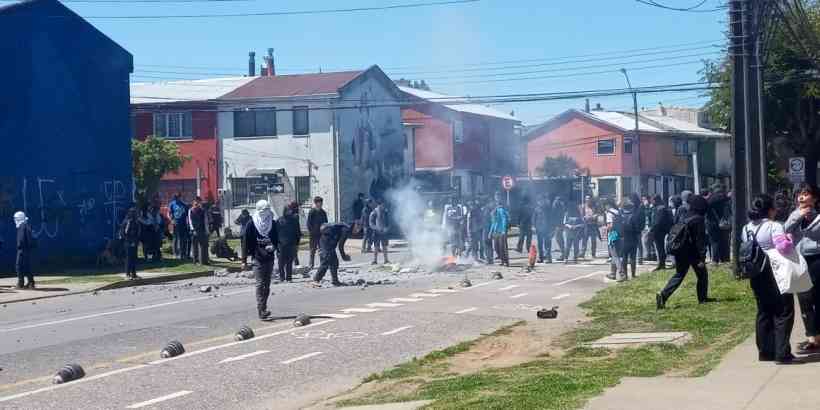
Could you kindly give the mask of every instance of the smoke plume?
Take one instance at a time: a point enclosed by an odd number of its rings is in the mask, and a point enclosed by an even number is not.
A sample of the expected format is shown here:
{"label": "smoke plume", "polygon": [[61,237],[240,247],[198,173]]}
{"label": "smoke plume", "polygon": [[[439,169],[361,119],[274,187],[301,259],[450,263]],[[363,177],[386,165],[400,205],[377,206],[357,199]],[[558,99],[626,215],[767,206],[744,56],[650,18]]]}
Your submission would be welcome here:
{"label": "smoke plume", "polygon": [[425,222],[425,213],[427,205],[417,191],[413,189],[414,184],[412,182],[404,187],[387,191],[387,197],[392,205],[392,212],[394,219],[399,225],[403,233],[408,241],[413,264],[419,264],[429,269],[438,266],[444,254],[443,250],[445,242],[445,234],[440,224],[440,220]]}

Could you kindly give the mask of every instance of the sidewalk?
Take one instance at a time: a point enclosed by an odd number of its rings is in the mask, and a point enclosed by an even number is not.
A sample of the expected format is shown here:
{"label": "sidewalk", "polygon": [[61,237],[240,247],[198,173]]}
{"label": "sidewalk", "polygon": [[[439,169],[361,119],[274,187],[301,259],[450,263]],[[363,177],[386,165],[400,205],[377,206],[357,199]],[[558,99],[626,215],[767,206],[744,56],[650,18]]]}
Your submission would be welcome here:
{"label": "sidewalk", "polygon": [[[800,365],[780,366],[770,363],[758,362],[754,335],[728,354],[720,365],[705,377],[695,378],[676,377],[626,378],[618,385],[588,403],[585,410],[624,410],[647,409],[702,410],[768,410],[780,408],[794,410],[812,410],[818,408],[818,398],[816,390],[816,380],[820,364],[818,355],[806,358],[809,363]],[[796,317],[792,340],[793,346],[803,340],[804,330],[799,314]]]}

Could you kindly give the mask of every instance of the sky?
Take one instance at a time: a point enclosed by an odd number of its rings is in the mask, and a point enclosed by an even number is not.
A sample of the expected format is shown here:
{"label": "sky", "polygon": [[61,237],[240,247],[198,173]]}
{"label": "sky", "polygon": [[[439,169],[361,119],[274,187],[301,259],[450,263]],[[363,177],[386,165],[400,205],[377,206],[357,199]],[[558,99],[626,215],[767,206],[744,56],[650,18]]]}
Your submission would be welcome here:
{"label": "sky", "polygon": [[[277,73],[281,74],[366,68],[377,63],[391,78],[425,79],[434,91],[456,96],[479,96],[625,88],[627,83],[619,68],[626,68],[633,86],[639,87],[700,81],[701,59],[719,57],[725,41],[726,11],[696,13],[668,10],[631,0],[482,0],[467,3],[347,13],[181,19],[112,19],[99,17],[123,16],[273,12],[369,7],[423,3],[435,0],[186,0],[69,0],[64,2],[133,54],[135,67],[132,81],[154,81],[221,77],[247,74],[248,51],[257,51],[257,67],[268,48],[275,48]],[[540,123],[569,108],[583,108],[584,100],[560,100],[497,105],[498,110],[512,111],[526,124]],[[662,101],[666,106],[700,106],[704,100],[697,92],[639,95],[639,106],[654,108]],[[631,95],[594,98],[591,105],[599,103],[606,109],[632,110]],[[680,8],[696,5],[701,0],[655,0],[663,4]],[[701,9],[713,9],[722,5],[721,0],[707,0]]]}

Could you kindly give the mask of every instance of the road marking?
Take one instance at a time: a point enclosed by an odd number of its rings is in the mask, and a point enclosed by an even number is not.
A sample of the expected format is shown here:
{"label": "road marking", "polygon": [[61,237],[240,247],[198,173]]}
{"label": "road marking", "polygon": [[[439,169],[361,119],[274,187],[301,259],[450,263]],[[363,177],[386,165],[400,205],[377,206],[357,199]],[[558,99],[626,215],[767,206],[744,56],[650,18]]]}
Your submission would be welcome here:
{"label": "road marking", "polygon": [[474,284],[470,287],[464,289],[467,290],[480,287],[489,285],[495,283],[494,281],[490,281],[481,283],[475,284]]}
{"label": "road marking", "polygon": [[468,308],[454,312],[457,314],[462,314],[475,311],[479,309],[476,307],[470,307],[472,308]]}
{"label": "road marking", "polygon": [[394,303],[399,302],[405,302],[403,303],[412,302],[418,302],[424,300],[420,298],[390,298],[392,299],[388,299],[388,302]]}
{"label": "road marking", "polygon": [[228,363],[237,361],[271,352],[268,350],[260,350],[258,351],[238,356],[227,358],[219,362],[219,364]]}
{"label": "road marking", "polygon": [[414,293],[408,296],[411,296],[409,297],[422,298],[427,297],[431,298],[433,297],[437,297],[441,296],[441,294],[423,293]]}
{"label": "road marking", "polygon": [[500,291],[505,291],[520,287],[520,285],[510,285],[497,289]]}
{"label": "road marking", "polygon": [[427,292],[437,294],[455,293],[459,293],[458,292],[457,290],[449,289],[432,289],[427,291]]}
{"label": "road marking", "polygon": [[404,327],[399,327],[399,328],[388,331],[381,334],[382,336],[386,336],[396,334],[403,331],[415,327],[413,326],[402,326]]}
{"label": "road marking", "polygon": [[517,294],[509,297],[512,299],[515,299],[523,297],[528,295],[528,293],[520,293],[522,294]]}
{"label": "road marking", "polygon": [[606,274],[608,272],[606,271],[596,271],[589,274],[581,276],[561,282],[554,284],[554,286],[560,286],[579,280],[586,278],[587,278],[598,275]]}
{"label": "road marking", "polygon": [[389,303],[377,302],[375,303],[369,303],[364,306],[366,306],[372,308],[388,308],[404,306],[402,304],[398,303]]}
{"label": "road marking", "polygon": [[566,294],[561,294],[556,296],[551,299],[555,300],[558,300],[572,296],[568,293],[564,293]]}
{"label": "road marking", "polygon": [[159,397],[154,399],[138,403],[136,403],[126,407],[128,409],[137,409],[177,398],[193,393],[192,391],[183,390],[178,392]]}
{"label": "road marking", "polygon": [[330,313],[323,313],[316,316],[322,317],[326,317],[336,319],[343,319],[352,318],[356,316],[357,315],[350,314]]}
{"label": "road marking", "polygon": [[320,355],[324,353],[321,352],[312,352],[314,353],[309,353],[304,355],[281,362],[281,364],[287,365],[296,362]]}
{"label": "road marking", "polygon": [[345,309],[341,309],[340,311],[346,313],[371,313],[380,311],[380,309],[370,308],[349,308]]}

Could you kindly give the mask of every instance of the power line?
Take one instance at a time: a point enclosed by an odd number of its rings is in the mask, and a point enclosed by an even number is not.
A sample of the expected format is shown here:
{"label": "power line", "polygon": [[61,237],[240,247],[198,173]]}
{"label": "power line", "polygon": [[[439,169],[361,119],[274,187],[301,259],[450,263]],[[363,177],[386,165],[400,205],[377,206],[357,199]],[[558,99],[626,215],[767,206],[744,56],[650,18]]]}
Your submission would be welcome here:
{"label": "power line", "polygon": [[637,2],[642,4],[664,9],[668,10],[681,12],[702,13],[708,13],[720,11],[724,10],[728,7],[724,6],[720,6],[710,9],[700,9],[709,0],[702,0],[692,6],[688,7],[676,7],[665,5],[653,0],[634,0]]}

